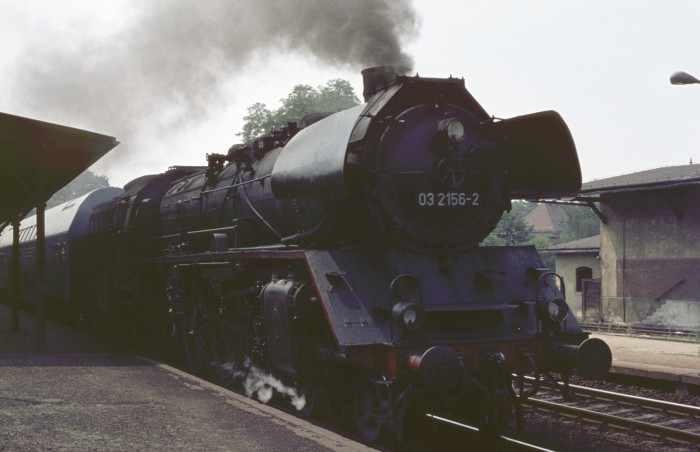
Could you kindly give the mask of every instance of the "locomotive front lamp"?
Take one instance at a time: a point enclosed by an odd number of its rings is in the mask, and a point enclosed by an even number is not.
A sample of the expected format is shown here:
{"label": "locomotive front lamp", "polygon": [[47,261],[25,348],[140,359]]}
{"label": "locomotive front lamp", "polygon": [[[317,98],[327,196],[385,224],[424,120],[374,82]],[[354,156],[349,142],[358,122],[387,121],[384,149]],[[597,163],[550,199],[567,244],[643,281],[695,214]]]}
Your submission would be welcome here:
{"label": "locomotive front lamp", "polygon": [[681,71],[677,71],[672,74],[670,78],[671,84],[676,85],[700,84],[700,80],[693,76],[685,72]]}
{"label": "locomotive front lamp", "polygon": [[558,323],[564,320],[569,315],[569,308],[565,301],[561,298],[553,298],[551,299],[541,300],[537,303],[536,312],[540,319],[547,320]]}
{"label": "locomotive front lamp", "polygon": [[424,326],[426,319],[426,312],[421,306],[415,303],[403,302],[398,302],[392,309],[392,314],[395,322],[400,326],[410,331],[415,331],[419,330]]}
{"label": "locomotive front lamp", "polygon": [[466,133],[464,124],[458,119],[448,119],[445,125],[444,129],[450,141],[457,143],[461,142],[464,138]]}
{"label": "locomotive front lamp", "polygon": [[569,310],[564,300],[560,298],[557,298],[550,301],[548,305],[548,314],[551,320],[555,322],[560,322],[564,320],[568,316]]}

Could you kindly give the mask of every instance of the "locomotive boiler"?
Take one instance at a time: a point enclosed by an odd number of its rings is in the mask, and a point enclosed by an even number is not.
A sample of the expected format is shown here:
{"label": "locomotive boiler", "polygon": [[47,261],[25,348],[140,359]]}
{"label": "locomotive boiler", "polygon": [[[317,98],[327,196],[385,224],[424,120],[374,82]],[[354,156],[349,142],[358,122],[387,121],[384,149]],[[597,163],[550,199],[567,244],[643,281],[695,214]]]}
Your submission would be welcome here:
{"label": "locomotive boiler", "polygon": [[363,70],[365,103],[341,112],[311,116],[229,149],[228,154],[208,154],[206,167],[178,167],[127,185],[124,194],[94,209],[93,227],[76,252],[84,252],[88,262],[110,255],[110,306],[91,307],[97,287],[76,298],[84,317],[104,317],[103,312],[149,312],[139,321],[175,338],[177,349],[190,369],[215,373],[223,382],[234,385],[254,369],[264,369],[292,385],[305,400],[304,413],[309,414],[324,404],[347,407],[364,439],[375,442],[384,431],[402,435],[403,418],[410,409],[444,410],[474,421],[483,431],[496,432],[506,425],[513,411],[520,414],[520,401],[535,390],[522,387],[522,375],[557,374],[567,384],[572,371],[588,378],[602,378],[610,368],[612,354],[605,343],[584,333],[565,302],[562,278],[546,268],[534,247],[490,247],[478,245],[494,228],[514,198],[532,200],[573,196],[580,190],[581,176],[575,145],[564,121],[556,112],[548,111],[502,120],[490,116],[467,90],[463,79],[407,76],[398,68],[380,67]]}

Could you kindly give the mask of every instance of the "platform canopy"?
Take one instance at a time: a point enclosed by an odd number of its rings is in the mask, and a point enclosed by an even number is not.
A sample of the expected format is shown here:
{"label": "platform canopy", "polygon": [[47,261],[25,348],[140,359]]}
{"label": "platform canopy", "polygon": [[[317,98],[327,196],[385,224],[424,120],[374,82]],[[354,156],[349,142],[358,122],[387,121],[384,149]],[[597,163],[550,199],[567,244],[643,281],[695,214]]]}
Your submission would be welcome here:
{"label": "platform canopy", "polygon": [[15,217],[25,215],[40,203],[45,202],[56,192],[75,178],[118,144],[116,138],[87,131],[8,114],[0,113],[0,231],[6,227]]}

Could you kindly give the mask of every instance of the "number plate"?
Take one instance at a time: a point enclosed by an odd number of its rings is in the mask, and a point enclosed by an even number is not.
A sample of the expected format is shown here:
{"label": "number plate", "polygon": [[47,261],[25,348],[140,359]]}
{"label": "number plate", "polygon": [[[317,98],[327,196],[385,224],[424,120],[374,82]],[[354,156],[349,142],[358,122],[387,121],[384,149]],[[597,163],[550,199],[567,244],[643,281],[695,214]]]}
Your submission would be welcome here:
{"label": "number plate", "polygon": [[439,207],[443,208],[473,206],[479,206],[479,194],[475,192],[470,195],[462,192],[422,192],[417,194],[417,202],[420,207]]}

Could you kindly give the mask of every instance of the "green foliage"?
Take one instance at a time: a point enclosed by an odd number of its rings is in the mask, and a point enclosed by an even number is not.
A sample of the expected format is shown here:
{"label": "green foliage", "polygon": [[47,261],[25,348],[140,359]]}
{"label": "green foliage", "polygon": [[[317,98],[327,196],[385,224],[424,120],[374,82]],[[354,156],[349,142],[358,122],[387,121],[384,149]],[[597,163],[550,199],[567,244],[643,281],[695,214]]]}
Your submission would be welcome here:
{"label": "green foliage", "polygon": [[267,133],[273,128],[282,126],[289,122],[297,121],[310,113],[334,112],[349,108],[359,104],[359,100],[355,94],[351,84],[346,80],[335,79],[327,81],[325,85],[314,88],[309,85],[301,84],[295,86],[287,97],[280,100],[281,106],[276,110],[270,110],[264,103],[256,103],[247,108],[247,115],[243,118],[245,122],[241,132],[237,134],[246,142],[260,135]]}
{"label": "green foliage", "polygon": [[565,242],[593,236],[600,233],[600,224],[599,219],[591,208],[584,206],[578,206],[568,205],[563,207],[566,214],[566,230],[561,234],[560,242]]}
{"label": "green foliage", "polygon": [[274,120],[272,112],[262,103],[256,103],[247,108],[248,114],[243,118],[245,122],[241,132],[236,135],[243,137],[244,141],[248,141],[254,137],[264,134],[272,128],[274,124]]}
{"label": "green foliage", "polygon": [[544,249],[549,247],[550,246],[550,242],[548,238],[543,236],[535,236],[526,243],[534,246],[538,249]]}
{"label": "green foliage", "polygon": [[510,212],[505,212],[494,230],[480,243],[484,246],[511,246],[529,244],[528,242],[532,239],[532,233],[533,227],[525,222],[525,216],[538,205],[525,201],[519,201],[517,200],[512,202],[512,206]]}
{"label": "green foliage", "polygon": [[109,187],[109,181],[107,177],[103,175],[98,175],[88,169],[79,175],[51,197],[47,203],[47,208],[50,208],[81,196],[99,188]]}
{"label": "green foliage", "polygon": [[481,243],[482,246],[506,246],[506,241],[502,238],[498,236],[495,232],[491,232]]}
{"label": "green foliage", "polygon": [[532,233],[533,227],[525,222],[523,210],[515,207],[512,211],[504,214],[494,230],[482,243],[487,244],[502,245],[511,246],[527,244],[532,238]]}
{"label": "green foliage", "polygon": [[273,115],[278,122],[276,125],[280,126],[289,121],[295,121],[311,113],[320,112],[318,105],[319,92],[309,85],[302,84],[296,85],[286,99],[282,99],[280,109]]}
{"label": "green foliage", "polygon": [[[524,217],[537,206],[537,203],[522,201],[513,201],[511,213],[505,213],[495,230],[481,243],[485,245],[508,245],[533,244],[539,249],[546,249],[549,245],[545,238],[536,237],[531,241],[527,233],[532,234],[532,226],[526,231],[528,225],[519,223],[524,223]],[[596,235],[600,233],[600,222],[594,211],[586,206],[566,205],[562,207],[566,215],[565,228],[561,235],[559,242],[566,242]]]}
{"label": "green foliage", "polygon": [[482,241],[481,246],[504,246],[531,245],[539,250],[544,264],[549,268],[554,268],[555,264],[555,257],[553,253],[545,251],[551,244],[548,238],[543,236],[533,236],[533,226],[525,223],[525,216],[537,206],[538,204],[524,201],[514,201],[510,212],[504,214],[494,231]]}
{"label": "green foliage", "polygon": [[359,104],[360,102],[354,91],[352,86],[349,81],[340,79],[332,79],[327,82],[325,86],[320,86],[317,100],[320,111],[339,111]]}
{"label": "green foliage", "polygon": [[533,226],[525,223],[525,217],[537,204],[527,202],[515,201],[511,212],[504,214],[494,231],[482,241],[481,246],[507,246],[530,245],[539,250],[544,264],[550,268],[554,268],[555,264],[555,257],[553,253],[544,251],[550,246],[550,242],[548,238],[543,236],[533,236]]}

